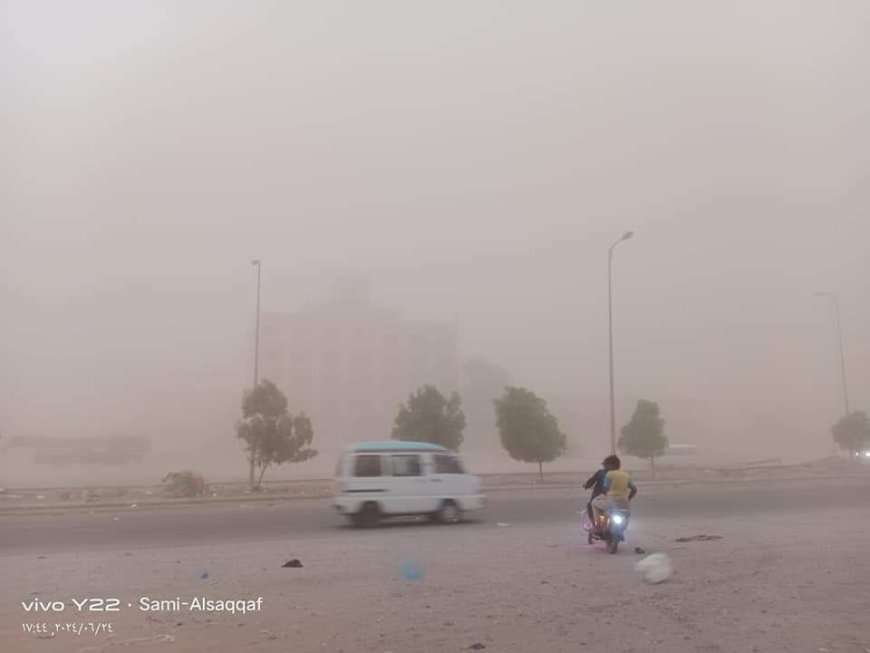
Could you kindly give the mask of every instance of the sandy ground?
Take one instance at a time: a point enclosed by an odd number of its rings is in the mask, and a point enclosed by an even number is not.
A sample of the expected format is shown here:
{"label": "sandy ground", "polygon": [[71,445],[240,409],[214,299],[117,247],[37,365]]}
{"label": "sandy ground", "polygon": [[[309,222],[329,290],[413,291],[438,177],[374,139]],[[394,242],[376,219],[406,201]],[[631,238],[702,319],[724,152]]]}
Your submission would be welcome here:
{"label": "sandy ground", "polygon": [[[715,652],[827,651],[865,653],[870,650],[870,569],[869,505],[866,509],[794,511],[712,521],[634,518],[627,547],[614,557],[586,544],[578,528],[568,523],[525,525],[394,526],[368,531],[343,531],[313,538],[242,545],[227,544],[74,554],[0,556],[0,576],[4,581],[0,611],[0,641],[4,652],[108,653],[238,651],[265,652],[341,651],[346,652],[502,651]],[[141,612],[136,606],[140,596],[159,598],[263,599],[263,611],[244,614]],[[27,614],[19,603],[37,596],[44,601],[88,597],[118,597],[123,610],[113,615],[77,613],[71,602],[62,614]],[[663,585],[646,585],[632,567],[639,558],[631,549],[636,545],[671,554],[677,573]],[[111,623],[112,634],[58,632],[54,637],[22,633],[22,624]],[[677,544],[674,538],[702,533],[721,535],[722,540]],[[290,557],[302,560],[303,568],[280,568]]]}

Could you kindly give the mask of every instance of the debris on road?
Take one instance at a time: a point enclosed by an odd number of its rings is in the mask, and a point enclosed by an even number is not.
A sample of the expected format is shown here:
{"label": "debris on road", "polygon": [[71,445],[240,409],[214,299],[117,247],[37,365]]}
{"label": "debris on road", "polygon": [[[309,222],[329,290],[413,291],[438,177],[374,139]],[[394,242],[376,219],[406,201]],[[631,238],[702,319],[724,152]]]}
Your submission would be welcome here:
{"label": "debris on road", "polygon": [[673,571],[671,560],[667,554],[661,553],[656,553],[645,557],[636,563],[635,569],[642,574],[645,581],[652,584],[657,584],[666,580],[672,575]]}
{"label": "debris on road", "polygon": [[207,571],[203,571],[200,576],[200,578],[204,580],[209,578],[209,574]]}
{"label": "debris on road", "polygon": [[634,552],[639,555],[643,555],[647,552],[642,547],[638,546],[634,547]]}
{"label": "debris on road", "polygon": [[171,472],[165,475],[162,481],[164,493],[170,497],[179,498],[199,497],[205,495],[207,487],[203,476],[200,474],[191,470],[182,470],[184,471]]}
{"label": "debris on road", "polygon": [[498,522],[497,525],[499,527],[508,527],[511,525],[508,523],[502,522]]}
{"label": "debris on road", "polygon": [[403,579],[413,581],[422,580],[424,574],[422,566],[418,563],[413,561],[403,561],[400,566],[400,572]]}
{"label": "debris on road", "polygon": [[299,559],[291,559],[283,564],[281,568],[302,568],[303,566]]}
{"label": "debris on road", "polygon": [[482,650],[486,648],[487,647],[483,644],[478,642],[479,643],[475,643],[470,646],[469,647],[470,650]]}
{"label": "debris on road", "polygon": [[722,536],[714,535],[701,534],[699,535],[676,538],[675,542],[683,543],[697,541],[713,541],[723,539]]}

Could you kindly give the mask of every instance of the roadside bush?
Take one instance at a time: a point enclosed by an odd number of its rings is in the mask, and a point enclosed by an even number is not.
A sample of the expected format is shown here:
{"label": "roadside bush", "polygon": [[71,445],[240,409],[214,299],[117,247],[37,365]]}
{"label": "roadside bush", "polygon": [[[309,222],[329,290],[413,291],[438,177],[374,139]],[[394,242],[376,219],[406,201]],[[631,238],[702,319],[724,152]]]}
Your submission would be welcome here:
{"label": "roadside bush", "polygon": [[168,495],[174,497],[192,497],[205,495],[206,489],[206,485],[202,475],[189,470],[173,472],[168,473],[163,479],[164,492]]}

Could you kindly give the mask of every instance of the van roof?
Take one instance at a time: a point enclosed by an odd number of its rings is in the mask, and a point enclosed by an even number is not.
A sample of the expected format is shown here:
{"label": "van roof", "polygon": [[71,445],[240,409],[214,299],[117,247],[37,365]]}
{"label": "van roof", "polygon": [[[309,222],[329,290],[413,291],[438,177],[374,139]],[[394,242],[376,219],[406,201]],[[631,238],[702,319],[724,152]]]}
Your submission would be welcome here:
{"label": "van roof", "polygon": [[353,452],[373,452],[396,451],[433,451],[444,452],[448,451],[445,447],[430,443],[422,442],[391,440],[383,440],[381,441],[371,441],[361,442],[350,446],[349,450]]}

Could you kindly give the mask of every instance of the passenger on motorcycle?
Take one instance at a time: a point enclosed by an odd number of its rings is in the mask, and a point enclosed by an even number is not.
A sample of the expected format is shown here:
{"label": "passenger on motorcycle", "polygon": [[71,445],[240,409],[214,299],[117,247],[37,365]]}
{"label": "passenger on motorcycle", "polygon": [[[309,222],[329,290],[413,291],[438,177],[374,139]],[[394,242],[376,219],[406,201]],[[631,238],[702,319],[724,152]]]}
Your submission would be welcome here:
{"label": "passenger on motorcycle", "polygon": [[586,507],[590,522],[594,523],[594,515],[592,505],[592,501],[598,496],[606,494],[604,485],[607,472],[606,462],[602,462],[602,467],[598,470],[584,483],[583,487],[587,490],[591,489],[592,492]]}
{"label": "passenger on motorcycle", "polygon": [[636,487],[628,474],[621,470],[621,462],[618,456],[611,455],[604,459],[604,467],[606,471],[604,478],[604,487],[605,493],[597,496],[591,501],[594,515],[593,523],[598,525],[598,518],[600,514],[606,514],[609,509],[614,508],[630,513],[629,503],[637,493]]}

